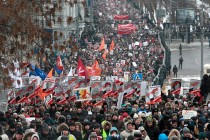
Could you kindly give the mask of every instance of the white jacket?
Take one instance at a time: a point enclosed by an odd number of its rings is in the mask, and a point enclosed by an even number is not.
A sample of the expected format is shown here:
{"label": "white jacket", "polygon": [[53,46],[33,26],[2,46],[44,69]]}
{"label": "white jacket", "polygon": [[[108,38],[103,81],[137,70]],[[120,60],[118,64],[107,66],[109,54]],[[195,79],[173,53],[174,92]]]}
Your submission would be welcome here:
{"label": "white jacket", "polygon": [[0,135],[2,138],[2,140],[9,140],[9,137],[5,134],[1,134],[3,135]]}

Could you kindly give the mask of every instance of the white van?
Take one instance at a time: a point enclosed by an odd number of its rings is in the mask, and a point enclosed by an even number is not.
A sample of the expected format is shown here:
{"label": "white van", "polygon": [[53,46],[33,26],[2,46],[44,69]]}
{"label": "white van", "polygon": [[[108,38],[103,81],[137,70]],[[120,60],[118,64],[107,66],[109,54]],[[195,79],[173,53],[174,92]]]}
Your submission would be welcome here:
{"label": "white van", "polygon": [[204,74],[206,74],[210,75],[210,64],[205,64],[204,67]]}

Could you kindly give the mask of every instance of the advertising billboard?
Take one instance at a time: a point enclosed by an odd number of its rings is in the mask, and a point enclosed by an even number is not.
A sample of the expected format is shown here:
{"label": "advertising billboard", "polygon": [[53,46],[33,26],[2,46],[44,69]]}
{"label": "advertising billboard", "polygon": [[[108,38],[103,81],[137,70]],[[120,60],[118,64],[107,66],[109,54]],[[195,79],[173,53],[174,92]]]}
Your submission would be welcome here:
{"label": "advertising billboard", "polygon": [[186,24],[191,25],[195,23],[195,10],[193,9],[178,9],[176,13],[176,18],[177,22],[175,23],[180,24]]}

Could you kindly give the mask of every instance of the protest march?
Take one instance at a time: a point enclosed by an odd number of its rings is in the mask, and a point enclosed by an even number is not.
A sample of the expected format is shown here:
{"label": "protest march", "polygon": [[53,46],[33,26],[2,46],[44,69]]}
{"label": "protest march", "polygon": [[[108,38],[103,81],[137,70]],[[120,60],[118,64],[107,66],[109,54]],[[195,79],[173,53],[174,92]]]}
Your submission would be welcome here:
{"label": "protest march", "polygon": [[[142,9],[136,8],[132,0],[96,0],[93,4],[94,22],[89,24],[87,21],[78,41],[79,45],[75,46],[70,43],[63,52],[55,53],[55,56],[51,56],[46,53],[46,58],[53,60],[55,65],[51,67],[46,66],[44,70],[39,63],[13,61],[14,71],[9,71],[9,75],[12,80],[12,88],[2,88],[0,91],[0,140],[112,140],[210,140],[210,76],[204,75],[202,80],[191,79],[189,88],[185,90],[181,79],[171,77],[170,85],[166,85],[165,80],[171,76],[171,53],[165,42],[160,26],[153,21],[149,13],[145,13]],[[75,41],[75,35],[71,34],[72,41]]]}

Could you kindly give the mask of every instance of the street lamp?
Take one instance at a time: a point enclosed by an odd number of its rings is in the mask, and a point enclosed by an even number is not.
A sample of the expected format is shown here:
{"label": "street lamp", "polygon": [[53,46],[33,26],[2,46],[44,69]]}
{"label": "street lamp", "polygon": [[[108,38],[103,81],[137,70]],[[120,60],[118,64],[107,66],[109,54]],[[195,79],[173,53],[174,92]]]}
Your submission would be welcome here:
{"label": "street lamp", "polygon": [[[203,14],[203,8],[202,6],[201,14],[201,69],[200,74],[200,78],[201,80],[204,74],[203,61],[203,44],[204,36],[204,32],[203,25],[204,27],[203,21],[203,17],[204,19]],[[203,0],[202,1],[202,5],[203,5]]]}

